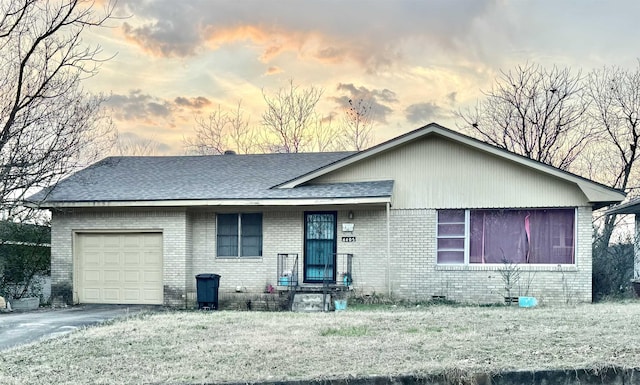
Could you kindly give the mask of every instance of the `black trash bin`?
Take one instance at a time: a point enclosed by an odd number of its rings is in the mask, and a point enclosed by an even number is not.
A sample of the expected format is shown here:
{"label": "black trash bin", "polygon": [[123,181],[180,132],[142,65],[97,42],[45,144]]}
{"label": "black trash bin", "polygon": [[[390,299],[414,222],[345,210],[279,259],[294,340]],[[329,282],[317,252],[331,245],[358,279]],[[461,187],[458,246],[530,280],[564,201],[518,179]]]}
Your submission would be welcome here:
{"label": "black trash bin", "polygon": [[213,310],[218,310],[218,292],[220,275],[216,274],[196,274],[197,286],[197,293],[198,309],[209,308]]}

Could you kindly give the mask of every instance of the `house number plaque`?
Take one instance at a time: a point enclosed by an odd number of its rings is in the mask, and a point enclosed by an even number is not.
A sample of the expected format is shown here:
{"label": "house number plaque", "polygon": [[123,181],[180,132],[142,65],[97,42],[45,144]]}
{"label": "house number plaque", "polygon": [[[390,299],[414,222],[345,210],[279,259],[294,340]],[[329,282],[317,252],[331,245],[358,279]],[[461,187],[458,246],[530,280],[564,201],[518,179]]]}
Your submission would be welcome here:
{"label": "house number plaque", "polygon": [[356,237],[354,236],[346,236],[341,238],[342,242],[356,242]]}

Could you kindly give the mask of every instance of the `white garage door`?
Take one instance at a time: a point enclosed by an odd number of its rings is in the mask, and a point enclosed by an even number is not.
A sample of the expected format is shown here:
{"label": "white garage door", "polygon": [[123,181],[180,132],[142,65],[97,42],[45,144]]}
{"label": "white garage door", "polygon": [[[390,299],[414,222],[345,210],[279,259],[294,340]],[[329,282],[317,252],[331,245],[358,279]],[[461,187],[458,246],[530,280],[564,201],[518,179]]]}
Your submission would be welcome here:
{"label": "white garage door", "polygon": [[163,304],[163,296],[162,267],[163,263],[162,252],[162,233],[82,233],[77,236],[77,254],[78,271],[77,290],[80,303],[133,304]]}

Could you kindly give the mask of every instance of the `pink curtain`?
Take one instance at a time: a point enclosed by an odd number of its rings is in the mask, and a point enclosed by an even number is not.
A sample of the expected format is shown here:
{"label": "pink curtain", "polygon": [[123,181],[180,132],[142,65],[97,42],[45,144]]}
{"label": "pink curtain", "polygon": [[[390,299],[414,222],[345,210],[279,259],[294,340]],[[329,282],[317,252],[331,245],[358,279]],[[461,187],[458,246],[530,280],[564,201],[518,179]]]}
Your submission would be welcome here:
{"label": "pink curtain", "polygon": [[571,264],[574,260],[574,209],[540,209],[538,210],[471,210],[470,215],[470,263],[501,263],[505,261],[516,263]]}
{"label": "pink curtain", "polygon": [[524,218],[527,213],[517,210],[475,210],[470,212],[470,263],[501,263],[506,260],[515,263],[526,263],[527,247],[527,239],[524,224]]}
{"label": "pink curtain", "polygon": [[559,210],[538,210],[532,212],[531,219],[530,259],[529,263],[556,264],[570,264],[574,263],[574,210]]}

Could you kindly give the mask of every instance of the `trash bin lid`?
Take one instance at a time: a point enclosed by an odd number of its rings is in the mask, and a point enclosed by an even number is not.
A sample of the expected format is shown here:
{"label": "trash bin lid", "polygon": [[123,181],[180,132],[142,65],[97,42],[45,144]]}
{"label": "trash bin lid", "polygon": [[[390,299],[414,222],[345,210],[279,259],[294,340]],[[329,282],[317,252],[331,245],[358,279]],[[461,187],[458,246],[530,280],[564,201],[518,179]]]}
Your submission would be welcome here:
{"label": "trash bin lid", "polygon": [[211,273],[202,273],[204,274],[199,274],[195,276],[197,280],[198,279],[209,279],[220,278],[220,275]]}

